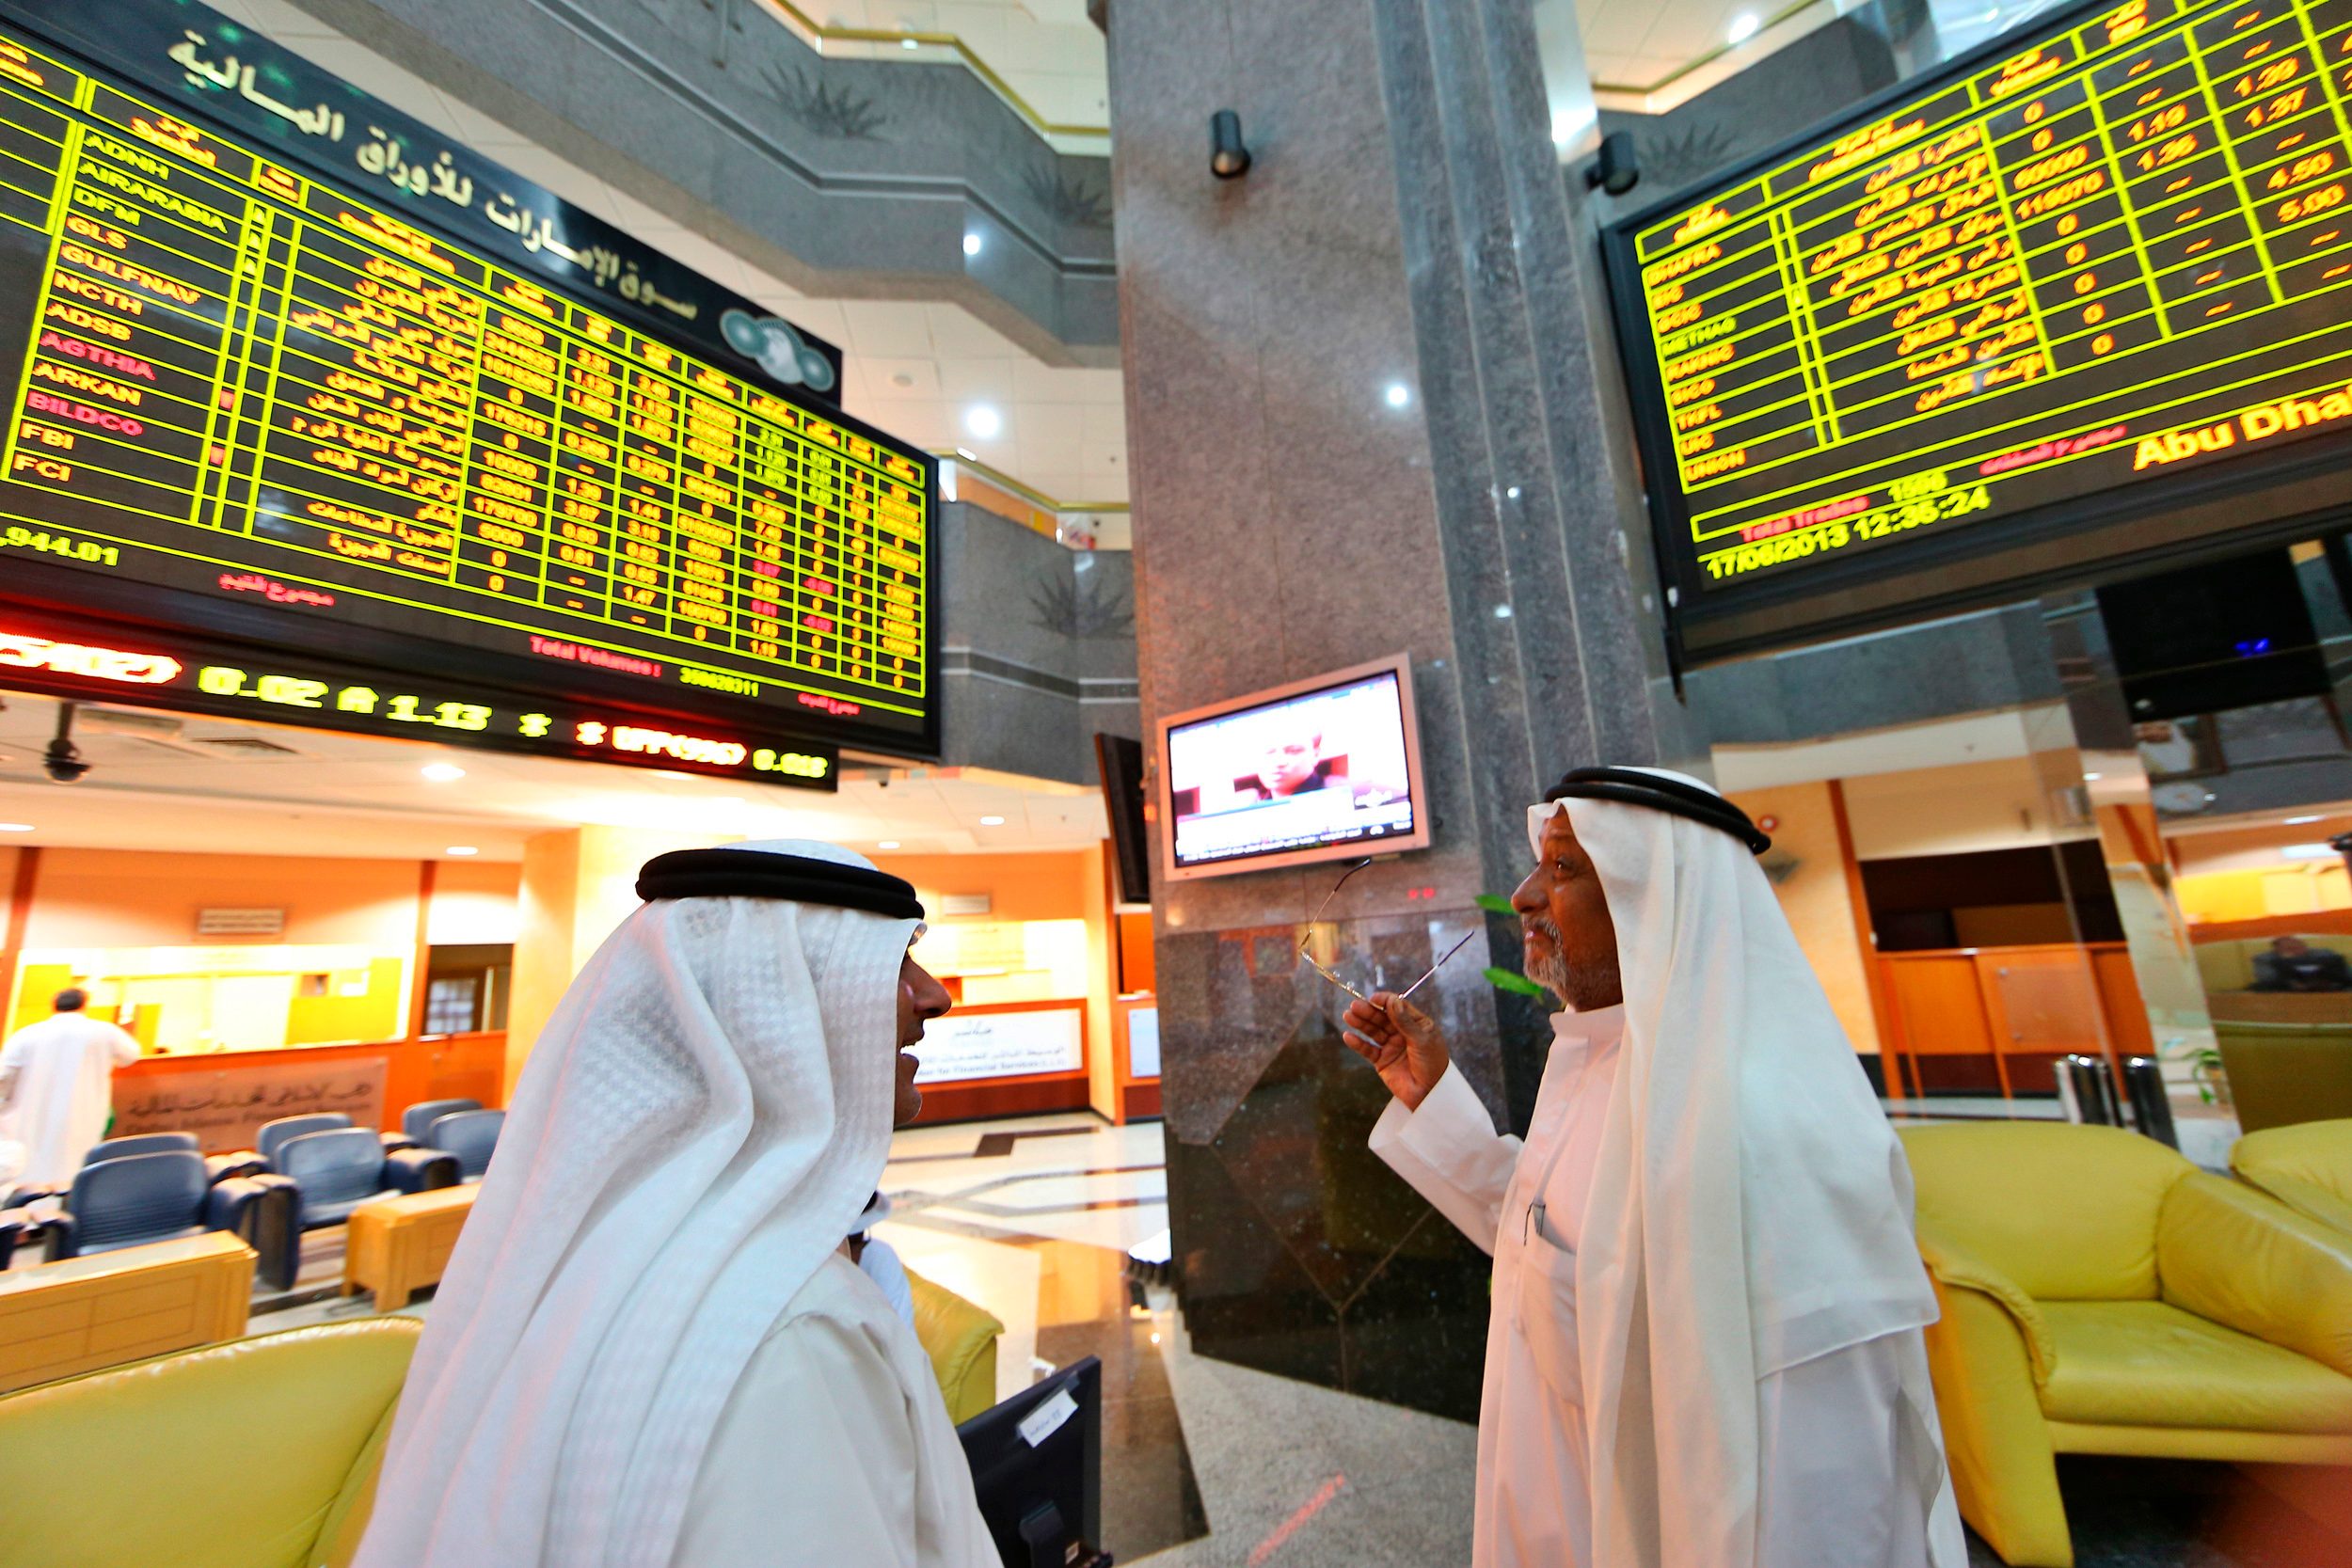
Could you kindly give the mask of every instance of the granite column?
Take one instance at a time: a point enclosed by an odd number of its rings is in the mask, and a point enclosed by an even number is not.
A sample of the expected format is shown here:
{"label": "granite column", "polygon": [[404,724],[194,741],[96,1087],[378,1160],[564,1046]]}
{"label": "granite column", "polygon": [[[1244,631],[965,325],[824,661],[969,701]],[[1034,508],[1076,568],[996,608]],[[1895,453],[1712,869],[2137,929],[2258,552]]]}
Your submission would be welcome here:
{"label": "granite column", "polygon": [[[1136,533],[1140,675],[1146,719],[1404,651],[1411,656],[1435,845],[1355,877],[1327,915],[1357,972],[1389,985],[1410,979],[1471,926],[1487,928],[1431,986],[1461,1066],[1503,1124],[1525,1122],[1549,1037],[1538,1009],[1491,990],[1480,969],[1516,961],[1517,923],[1482,914],[1476,895],[1508,891],[1527,868],[1523,811],[1569,766],[1676,759],[1686,748],[1661,667],[1661,634],[1592,234],[1555,146],[1543,61],[1551,6],[1518,0],[1117,0],[1108,8],[1119,269]],[[1487,1307],[1486,1257],[1387,1173],[1363,1144],[1387,1093],[1336,1036],[1337,992],[1294,960],[1301,927],[1338,876],[1339,867],[1254,873],[1159,888],[1155,900],[1171,1211],[1187,1323],[1200,1352],[1452,1415],[1473,1414]],[[1256,161],[1245,178],[1220,182],[1209,172],[1209,118],[1237,110]]]}

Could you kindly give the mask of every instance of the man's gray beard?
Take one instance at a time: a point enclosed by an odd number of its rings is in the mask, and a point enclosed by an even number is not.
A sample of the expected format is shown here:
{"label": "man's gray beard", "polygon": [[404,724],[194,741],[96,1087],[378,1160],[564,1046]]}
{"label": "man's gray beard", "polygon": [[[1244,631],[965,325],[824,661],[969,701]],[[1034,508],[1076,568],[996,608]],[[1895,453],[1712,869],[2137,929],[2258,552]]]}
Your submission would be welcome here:
{"label": "man's gray beard", "polygon": [[1526,962],[1527,975],[1548,990],[1567,1008],[1579,1007],[1578,998],[1611,994],[1618,987],[1619,977],[1613,963],[1571,965],[1565,957],[1562,936],[1555,923],[1547,916],[1536,917],[1532,923],[1533,928],[1548,940],[1550,951],[1543,958]]}

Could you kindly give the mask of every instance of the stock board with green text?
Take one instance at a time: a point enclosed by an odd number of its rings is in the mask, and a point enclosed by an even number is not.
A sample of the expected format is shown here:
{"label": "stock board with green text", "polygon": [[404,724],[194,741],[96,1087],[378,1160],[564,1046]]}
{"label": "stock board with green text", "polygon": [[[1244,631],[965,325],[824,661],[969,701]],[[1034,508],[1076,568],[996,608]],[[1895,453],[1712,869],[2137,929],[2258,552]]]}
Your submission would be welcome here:
{"label": "stock board with green text", "polygon": [[1968,538],[1996,547],[2068,524],[2092,498],[2159,507],[2169,478],[2210,481],[2312,455],[2310,439],[2352,430],[2352,0],[2123,0],[2029,27],[1830,129],[1610,232],[1610,262],[1662,556],[1688,618],[1913,565]]}
{"label": "stock board with green text", "polygon": [[[0,456],[0,598],[389,669],[707,720],[735,731],[935,751],[930,564],[932,461],[770,373],[767,359],[726,355],[747,304],[659,258],[581,239],[583,216],[462,149],[436,148],[417,126],[196,5],[131,0],[111,16],[105,62],[0,19],[0,390],[15,399]],[[833,384],[824,357],[804,346],[781,372]],[[11,3],[11,15],[88,12]]]}

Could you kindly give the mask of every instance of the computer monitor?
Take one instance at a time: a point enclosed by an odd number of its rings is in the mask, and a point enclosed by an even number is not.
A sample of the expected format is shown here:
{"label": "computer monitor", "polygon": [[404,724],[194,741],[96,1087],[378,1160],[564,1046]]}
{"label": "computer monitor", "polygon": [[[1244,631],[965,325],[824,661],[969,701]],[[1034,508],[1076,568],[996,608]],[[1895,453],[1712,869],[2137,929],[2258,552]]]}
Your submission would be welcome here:
{"label": "computer monitor", "polygon": [[1112,1568],[1112,1556],[1100,1550],[1100,1359],[1088,1355],[961,1425],[959,1430],[982,1516],[1006,1568]]}

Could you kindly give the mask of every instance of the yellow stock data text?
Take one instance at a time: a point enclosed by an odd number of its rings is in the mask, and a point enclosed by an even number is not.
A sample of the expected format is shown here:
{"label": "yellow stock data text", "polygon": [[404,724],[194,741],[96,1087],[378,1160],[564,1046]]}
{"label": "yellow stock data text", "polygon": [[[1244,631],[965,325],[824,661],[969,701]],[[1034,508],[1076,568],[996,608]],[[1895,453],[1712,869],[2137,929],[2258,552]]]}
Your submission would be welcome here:
{"label": "yellow stock data text", "polygon": [[2352,429],[2352,0],[2129,0],[2042,28],[2036,39],[1638,230],[1631,238],[1647,340],[1631,350],[1653,374],[1673,471],[1662,476],[1705,588],[1971,521],[2051,507],[2110,487],[2278,448],[2317,431]]}
{"label": "yellow stock data text", "polygon": [[929,462],[495,264],[370,202],[0,35],[0,262],[32,303],[0,471],[0,561],[18,551],[292,613],[342,618],[596,670],[618,690],[647,681],[871,721],[914,723],[930,705]]}

